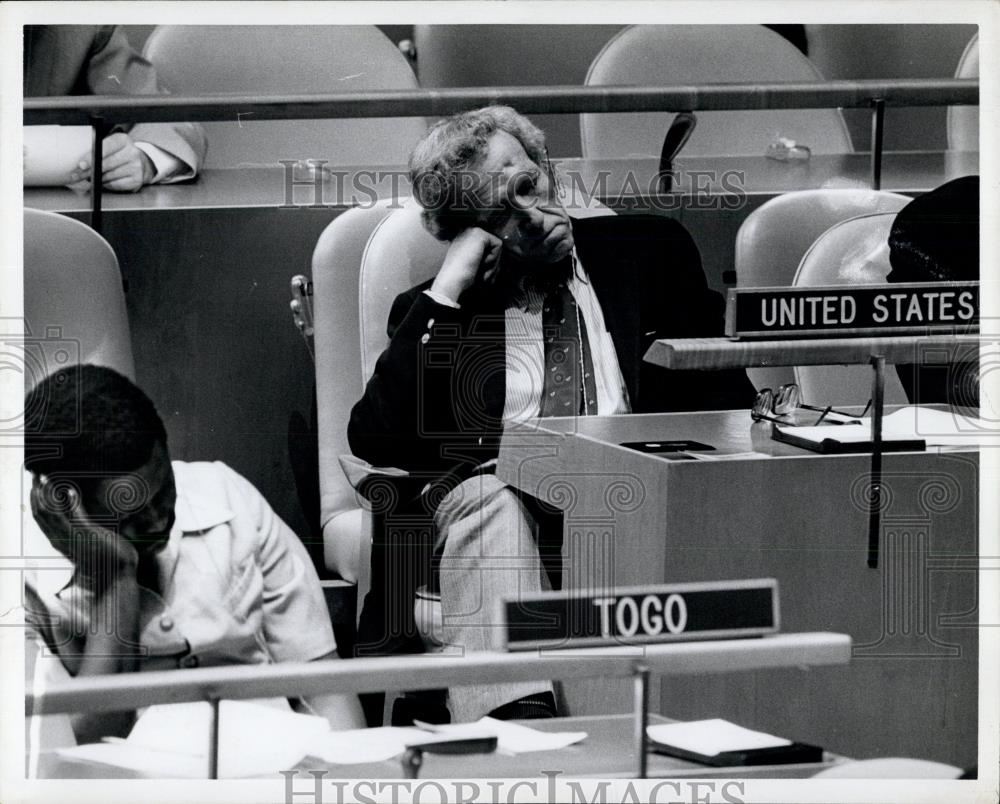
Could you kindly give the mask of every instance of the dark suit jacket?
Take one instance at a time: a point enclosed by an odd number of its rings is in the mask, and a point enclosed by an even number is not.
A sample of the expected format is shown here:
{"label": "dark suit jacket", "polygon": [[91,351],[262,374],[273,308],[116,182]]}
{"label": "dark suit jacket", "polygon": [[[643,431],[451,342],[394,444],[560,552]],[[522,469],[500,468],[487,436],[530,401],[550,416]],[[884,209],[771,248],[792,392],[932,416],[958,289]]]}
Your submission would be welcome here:
{"label": "dark suit jacket", "polygon": [[[121,30],[114,26],[54,25],[52,26],[25,26],[24,71],[24,97],[75,95],[132,95],[165,94],[166,90],[159,82],[153,65],[132,49]],[[146,123],[134,126],[128,131],[133,140],[147,142],[178,158],[196,173],[204,157],[207,146],[202,127],[192,123],[174,123],[152,124]]]}
{"label": "dark suit jacket", "polygon": [[[482,292],[467,292],[459,310],[438,303],[423,293],[426,284],[399,295],[392,306],[388,328],[391,343],[379,359],[361,400],[353,408],[347,434],[354,454],[377,466],[395,466],[414,471],[441,473],[479,464],[497,455],[505,396],[505,359],[504,312],[499,303]],[[665,411],[750,408],[755,391],[743,371],[669,371],[642,361],[645,352],[654,339],[722,335],[724,305],[720,296],[707,288],[697,248],[686,230],[674,220],[650,216],[610,216],[573,221],[577,253],[599,299],[635,413]]]}

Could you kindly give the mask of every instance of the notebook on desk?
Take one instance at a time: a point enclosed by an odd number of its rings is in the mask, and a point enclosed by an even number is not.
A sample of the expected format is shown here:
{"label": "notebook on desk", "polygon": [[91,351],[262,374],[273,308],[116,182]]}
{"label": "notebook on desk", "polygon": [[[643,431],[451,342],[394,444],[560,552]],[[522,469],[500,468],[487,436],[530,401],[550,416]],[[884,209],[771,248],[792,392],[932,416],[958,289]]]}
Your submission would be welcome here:
{"label": "notebook on desk", "polygon": [[[945,410],[921,406],[905,406],[883,417],[882,452],[919,451],[929,447],[973,447],[985,441],[990,433],[990,427],[983,420],[965,415],[955,410]],[[810,427],[784,427],[779,424],[772,425],[772,437],[776,440],[826,454],[868,452],[872,451],[871,418],[865,418],[851,422]]]}
{"label": "notebook on desk", "polygon": [[[772,436],[774,440],[812,451],[827,454],[870,453],[873,449],[873,444],[870,427],[857,424],[851,424],[805,427],[783,427],[775,423],[772,427]],[[883,432],[881,452],[922,451],[926,448],[925,440],[896,436]]]}
{"label": "notebook on desk", "polygon": [[824,749],[816,746],[795,742],[769,734],[748,729],[723,719],[715,719],[652,725],[646,728],[652,751],[686,760],[717,767],[807,763],[822,762]]}

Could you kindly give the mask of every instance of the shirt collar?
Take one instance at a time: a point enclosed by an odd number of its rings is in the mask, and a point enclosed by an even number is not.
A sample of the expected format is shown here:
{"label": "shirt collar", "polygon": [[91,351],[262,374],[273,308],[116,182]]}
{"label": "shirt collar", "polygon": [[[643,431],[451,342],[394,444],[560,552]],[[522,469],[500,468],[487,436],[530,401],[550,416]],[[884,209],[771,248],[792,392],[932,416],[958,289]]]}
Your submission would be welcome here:
{"label": "shirt collar", "polygon": [[175,460],[172,464],[177,490],[177,501],[175,507],[175,522],[171,534],[171,540],[176,532],[183,534],[197,534],[229,521],[234,517],[234,513],[213,494],[211,488],[199,482],[196,475],[185,462]]}

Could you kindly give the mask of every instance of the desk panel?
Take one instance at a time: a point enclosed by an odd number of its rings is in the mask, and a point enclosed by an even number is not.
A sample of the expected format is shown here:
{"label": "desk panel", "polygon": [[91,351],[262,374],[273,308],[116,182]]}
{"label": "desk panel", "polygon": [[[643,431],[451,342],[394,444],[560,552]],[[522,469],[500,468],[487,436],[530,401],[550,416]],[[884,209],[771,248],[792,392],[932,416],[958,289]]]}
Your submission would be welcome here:
{"label": "desk panel", "polygon": [[[660,690],[659,711],[679,719],[719,716],[855,756],[917,756],[967,767],[977,760],[977,640],[978,454],[970,450],[885,455],[880,564],[878,569],[866,568],[869,455],[818,456],[770,442],[766,427],[752,426],[745,411],[554,420],[533,436],[512,436],[505,441],[498,474],[504,481],[564,509],[564,587],[575,587],[767,577],[779,580],[782,631],[833,630],[849,634],[854,644],[849,667],[664,680]],[[672,461],[618,447],[619,441],[693,439],[719,447],[707,460]],[[628,704],[621,692],[603,695],[593,686],[571,697],[573,712],[620,711]]]}

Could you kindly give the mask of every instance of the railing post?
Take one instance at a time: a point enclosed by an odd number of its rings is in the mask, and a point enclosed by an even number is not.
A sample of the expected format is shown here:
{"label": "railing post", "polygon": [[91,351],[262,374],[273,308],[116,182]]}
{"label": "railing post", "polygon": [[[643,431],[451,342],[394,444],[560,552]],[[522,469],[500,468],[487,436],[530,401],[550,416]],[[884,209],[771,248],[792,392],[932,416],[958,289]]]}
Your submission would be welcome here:
{"label": "railing post", "polygon": [[880,98],[873,98],[871,102],[872,110],[871,137],[871,186],[873,190],[879,190],[881,186],[881,165],[882,159],[885,101]]}
{"label": "railing post", "polygon": [[102,201],[103,185],[101,180],[102,174],[101,168],[103,149],[103,140],[106,135],[107,129],[104,118],[100,116],[90,116],[90,122],[93,132],[93,141],[91,163],[91,187],[92,203],[90,224],[92,229],[98,233],[102,234]]}
{"label": "railing post", "polygon": [[885,355],[872,355],[871,362],[874,372],[872,383],[872,396],[873,402],[872,425],[871,484],[869,508],[869,526],[867,567],[877,569],[879,558],[880,530],[880,517],[882,502],[882,425],[884,401],[884,379]]}
{"label": "railing post", "polygon": [[209,702],[212,711],[211,715],[209,753],[209,778],[214,780],[219,778],[219,766],[220,708],[220,699],[217,697],[210,697]]}
{"label": "railing post", "polygon": [[644,779],[648,777],[648,761],[646,732],[648,723],[648,689],[650,674],[649,667],[641,663],[636,665],[633,673],[634,687],[635,741],[637,756],[637,778]]}

